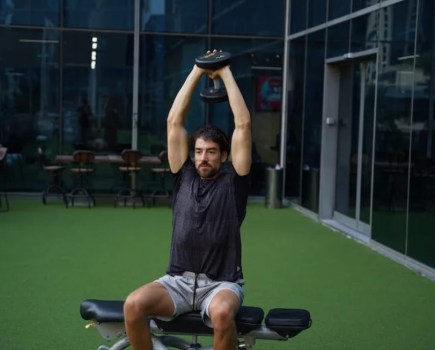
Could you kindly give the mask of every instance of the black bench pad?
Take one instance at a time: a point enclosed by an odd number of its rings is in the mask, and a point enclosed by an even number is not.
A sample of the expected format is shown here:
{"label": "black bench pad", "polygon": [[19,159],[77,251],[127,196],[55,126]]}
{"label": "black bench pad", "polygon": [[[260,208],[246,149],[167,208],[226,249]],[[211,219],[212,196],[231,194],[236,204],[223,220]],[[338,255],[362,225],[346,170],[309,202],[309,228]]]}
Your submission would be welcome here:
{"label": "black bench pad", "polygon": [[[123,308],[124,302],[119,300],[101,300],[89,299],[82,302],[80,306],[80,313],[83,319],[88,320],[94,320],[99,323],[110,322],[124,322]],[[213,334],[213,330],[204,324],[199,312],[189,312],[178,317],[171,321],[165,321],[154,319],[159,328],[167,332],[177,332],[203,334]],[[259,307],[242,306],[239,311],[236,317],[236,322],[239,334],[244,334],[261,326],[264,316],[264,311]]]}
{"label": "black bench pad", "polygon": [[85,320],[94,320],[101,323],[106,322],[124,322],[123,307],[125,301],[117,300],[101,300],[89,299],[83,301],[80,306],[80,311],[81,317]]}
{"label": "black bench pad", "polygon": [[[179,332],[188,333],[209,335],[213,334],[213,329],[205,325],[199,312],[190,312],[179,316],[173,320],[168,322],[156,319],[154,320],[159,328],[167,332]],[[241,306],[236,318],[237,332],[242,335],[260,327],[264,317],[264,312],[260,307]]]}
{"label": "black bench pad", "polygon": [[282,336],[288,338],[294,337],[302,331],[310,327],[311,325],[311,318],[310,314],[307,310],[301,309],[294,309],[276,308],[270,310],[266,316],[265,321],[265,325],[269,328],[275,331]]}

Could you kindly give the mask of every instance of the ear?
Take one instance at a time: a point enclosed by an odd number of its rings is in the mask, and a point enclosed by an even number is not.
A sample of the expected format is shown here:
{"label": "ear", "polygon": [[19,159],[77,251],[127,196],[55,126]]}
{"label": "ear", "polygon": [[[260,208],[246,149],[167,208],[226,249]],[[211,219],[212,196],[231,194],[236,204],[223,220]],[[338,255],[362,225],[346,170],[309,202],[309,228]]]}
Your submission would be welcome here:
{"label": "ear", "polygon": [[228,159],[228,154],[225,150],[223,153],[222,151],[221,158],[221,162],[223,163],[227,161]]}

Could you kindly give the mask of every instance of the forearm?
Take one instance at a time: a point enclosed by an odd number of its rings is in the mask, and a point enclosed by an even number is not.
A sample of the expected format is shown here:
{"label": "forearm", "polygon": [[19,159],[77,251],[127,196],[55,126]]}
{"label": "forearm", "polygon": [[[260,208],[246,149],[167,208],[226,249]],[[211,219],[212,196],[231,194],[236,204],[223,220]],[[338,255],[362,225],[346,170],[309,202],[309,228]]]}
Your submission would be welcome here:
{"label": "forearm", "polygon": [[167,133],[168,155],[169,164],[172,172],[177,173],[187,158],[189,153],[188,144],[188,135],[184,125],[185,120],[188,114],[189,109],[193,93],[203,73],[198,67],[194,66],[177,95],[169,112],[167,120]]}
{"label": "forearm", "polygon": [[183,125],[189,109],[193,93],[203,73],[204,72],[195,65],[192,70],[189,74],[175,98],[171,108],[169,112],[167,121],[169,125]]}
{"label": "forearm", "polygon": [[250,114],[240,90],[231,71],[230,71],[229,67],[225,67],[221,72],[220,76],[224,84],[227,91],[229,103],[234,116],[234,122],[236,128],[241,127],[241,128],[248,127],[250,128]]}
{"label": "forearm", "polygon": [[250,172],[251,162],[252,137],[251,130],[251,121],[250,114],[240,90],[229,67],[225,67],[220,71],[219,75],[224,83],[228,94],[229,103],[234,116],[234,120],[235,128],[232,136],[231,145],[231,159],[236,172],[240,175],[246,175]]}

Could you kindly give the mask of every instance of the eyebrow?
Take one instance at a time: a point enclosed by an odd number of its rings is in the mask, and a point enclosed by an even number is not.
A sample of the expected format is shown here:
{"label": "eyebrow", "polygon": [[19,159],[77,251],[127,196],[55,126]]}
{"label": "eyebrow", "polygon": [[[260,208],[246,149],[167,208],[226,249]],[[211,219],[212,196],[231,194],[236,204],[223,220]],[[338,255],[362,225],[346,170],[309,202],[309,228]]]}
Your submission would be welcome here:
{"label": "eyebrow", "polygon": [[195,147],[195,151],[200,150],[210,151],[211,150],[216,150],[217,152],[218,148],[219,147],[204,147],[206,148],[199,147]]}

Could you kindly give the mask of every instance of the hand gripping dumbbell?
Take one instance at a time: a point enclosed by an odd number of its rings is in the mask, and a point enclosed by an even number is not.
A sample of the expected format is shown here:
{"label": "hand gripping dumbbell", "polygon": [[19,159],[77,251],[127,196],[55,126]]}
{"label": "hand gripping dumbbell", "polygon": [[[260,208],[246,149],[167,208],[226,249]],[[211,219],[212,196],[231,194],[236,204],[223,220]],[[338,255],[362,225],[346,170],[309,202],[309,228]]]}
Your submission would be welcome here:
{"label": "hand gripping dumbbell", "polygon": [[[195,60],[196,65],[201,68],[209,70],[215,70],[225,66],[229,64],[231,57],[230,53],[226,52],[218,51],[214,51],[197,57]],[[213,80],[213,85],[203,90],[200,94],[201,99],[205,102],[210,103],[214,103],[223,102],[228,100],[228,96],[224,85],[221,79],[217,78]]]}

